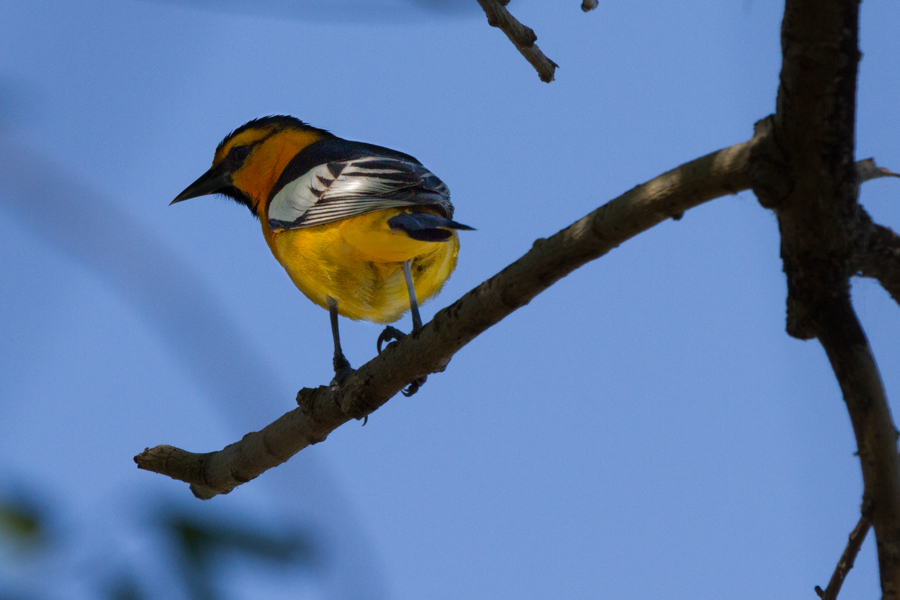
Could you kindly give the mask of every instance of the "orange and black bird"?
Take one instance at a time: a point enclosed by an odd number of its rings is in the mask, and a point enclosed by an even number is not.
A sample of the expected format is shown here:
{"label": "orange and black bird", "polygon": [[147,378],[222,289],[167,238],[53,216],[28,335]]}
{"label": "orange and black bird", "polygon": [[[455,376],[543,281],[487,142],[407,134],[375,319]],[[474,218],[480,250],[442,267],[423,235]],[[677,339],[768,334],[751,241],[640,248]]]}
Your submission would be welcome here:
{"label": "orange and black bird", "polygon": [[[387,324],[395,321],[410,309],[415,330],[422,326],[417,304],[437,294],[456,266],[459,243],[456,231],[473,229],[452,220],[453,210],[447,186],[412,156],[380,146],[346,140],[289,116],[270,116],[251,121],[233,131],[217,146],[211,168],[183,191],[171,203],[211,194],[223,194],[244,205],[260,220],[265,241],[296,286],[313,302],[329,310],[334,344],[334,365],[336,384],[352,370],[340,346],[337,315]],[[389,326],[379,337],[377,346],[405,335]],[[423,381],[422,377],[403,391],[408,395],[414,394]]]}

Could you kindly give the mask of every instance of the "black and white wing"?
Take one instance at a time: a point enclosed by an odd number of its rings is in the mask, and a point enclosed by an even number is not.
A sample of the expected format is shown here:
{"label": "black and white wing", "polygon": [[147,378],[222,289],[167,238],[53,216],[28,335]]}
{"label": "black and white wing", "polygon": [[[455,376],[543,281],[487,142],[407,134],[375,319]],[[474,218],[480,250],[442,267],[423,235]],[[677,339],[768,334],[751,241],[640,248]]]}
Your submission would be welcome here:
{"label": "black and white wing", "polygon": [[449,191],[446,185],[426,168],[398,153],[398,156],[364,156],[347,160],[333,160],[313,167],[298,177],[286,183],[274,196],[269,204],[268,217],[271,229],[293,229],[319,225],[382,209],[412,206],[432,206],[448,218],[452,217],[453,209],[449,199]]}

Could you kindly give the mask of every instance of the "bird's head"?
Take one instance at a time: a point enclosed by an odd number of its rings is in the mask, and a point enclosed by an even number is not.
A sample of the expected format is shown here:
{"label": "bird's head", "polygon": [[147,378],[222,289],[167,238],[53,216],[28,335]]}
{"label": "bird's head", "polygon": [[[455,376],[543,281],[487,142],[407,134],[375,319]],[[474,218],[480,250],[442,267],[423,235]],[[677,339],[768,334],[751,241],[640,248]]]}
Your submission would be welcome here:
{"label": "bird's head", "polygon": [[314,142],[332,136],[327,131],[312,127],[293,117],[287,116],[270,116],[251,121],[233,131],[217,147],[211,168],[176,197],[171,204],[197,197],[212,194],[223,194],[248,207],[255,216],[259,217],[259,212],[288,162],[302,149]]}

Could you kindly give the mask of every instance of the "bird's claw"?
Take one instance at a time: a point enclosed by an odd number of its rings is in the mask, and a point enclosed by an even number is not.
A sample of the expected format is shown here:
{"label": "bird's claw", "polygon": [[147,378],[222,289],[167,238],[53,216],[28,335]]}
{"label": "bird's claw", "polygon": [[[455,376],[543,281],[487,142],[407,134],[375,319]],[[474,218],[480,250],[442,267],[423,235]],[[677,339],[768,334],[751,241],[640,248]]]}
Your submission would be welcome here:
{"label": "bird's claw", "polygon": [[405,388],[400,391],[404,396],[409,397],[415,394],[419,389],[427,380],[427,376],[423,375],[415,380],[411,383]]}
{"label": "bird's claw", "polygon": [[[378,338],[377,343],[378,354],[382,353],[382,344],[390,342],[394,340],[401,340],[409,335],[392,326],[387,326]],[[400,392],[405,396],[409,397],[415,394],[426,381],[428,377],[423,375],[412,382]]]}
{"label": "bird's claw", "polygon": [[377,339],[377,350],[379,354],[382,352],[382,344],[389,343],[394,340],[401,340],[408,335],[392,326],[387,326]]}

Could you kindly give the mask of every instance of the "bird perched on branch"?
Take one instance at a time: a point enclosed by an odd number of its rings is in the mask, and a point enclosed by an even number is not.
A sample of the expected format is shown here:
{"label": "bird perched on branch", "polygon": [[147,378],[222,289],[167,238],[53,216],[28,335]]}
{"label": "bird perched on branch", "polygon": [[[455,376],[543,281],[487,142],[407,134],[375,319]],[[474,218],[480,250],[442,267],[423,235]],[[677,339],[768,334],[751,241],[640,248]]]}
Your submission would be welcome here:
{"label": "bird perched on branch", "polygon": [[[223,194],[244,205],[261,221],[262,231],[269,248],[295,284],[311,301],[329,310],[334,344],[334,365],[336,384],[352,370],[341,349],[337,315],[384,324],[394,322],[408,310],[412,311],[413,331],[422,326],[417,304],[437,294],[456,266],[459,242],[456,230],[472,229],[452,220],[453,210],[446,185],[410,155],[373,145],[345,140],[289,116],[272,116],[251,121],[232,132],[218,145],[211,168],[174,199],[171,204],[209,194]],[[379,337],[377,346],[406,335],[389,326]],[[410,396],[424,382],[424,377],[411,383],[403,392]]]}

